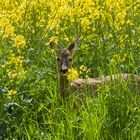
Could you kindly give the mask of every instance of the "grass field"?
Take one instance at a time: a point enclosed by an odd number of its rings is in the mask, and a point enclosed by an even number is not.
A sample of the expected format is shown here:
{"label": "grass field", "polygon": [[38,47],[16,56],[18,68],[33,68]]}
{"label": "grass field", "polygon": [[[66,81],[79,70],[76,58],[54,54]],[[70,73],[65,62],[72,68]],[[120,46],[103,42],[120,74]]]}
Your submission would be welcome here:
{"label": "grass field", "polygon": [[49,45],[49,41],[54,41],[59,44],[63,48],[67,47],[78,35],[81,35],[79,43],[74,55],[73,66],[78,72],[80,78],[95,77],[125,72],[140,75],[140,1],[138,0],[60,0],[1,0],[0,3],[0,140],[20,140],[24,139],[31,140],[35,139],[38,140],[140,140],[140,101],[138,89],[132,91],[127,86],[127,84],[120,81],[113,85],[105,85],[98,90],[99,98],[86,96],[89,92],[86,88],[82,91],[86,98],[82,100],[75,96],[71,96],[69,101],[63,102],[59,97],[59,88],[58,81],[59,73],[57,72],[55,56]]}

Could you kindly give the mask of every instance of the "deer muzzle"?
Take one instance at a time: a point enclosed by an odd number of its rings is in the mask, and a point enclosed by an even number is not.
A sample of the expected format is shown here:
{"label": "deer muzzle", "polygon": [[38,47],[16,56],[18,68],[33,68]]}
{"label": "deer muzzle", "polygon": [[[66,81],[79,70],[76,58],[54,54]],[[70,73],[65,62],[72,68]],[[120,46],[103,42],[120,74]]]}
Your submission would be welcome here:
{"label": "deer muzzle", "polygon": [[60,72],[62,72],[64,75],[68,70],[68,68],[65,61],[62,63],[62,64]]}

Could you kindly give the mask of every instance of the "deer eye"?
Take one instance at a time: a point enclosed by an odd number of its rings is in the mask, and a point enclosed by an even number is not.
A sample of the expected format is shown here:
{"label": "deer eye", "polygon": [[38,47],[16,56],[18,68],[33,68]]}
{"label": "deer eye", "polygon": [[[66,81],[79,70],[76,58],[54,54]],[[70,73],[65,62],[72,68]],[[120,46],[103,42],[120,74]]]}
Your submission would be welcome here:
{"label": "deer eye", "polygon": [[57,58],[57,61],[60,61],[60,58]]}
{"label": "deer eye", "polygon": [[72,58],[69,58],[69,61],[72,61]]}

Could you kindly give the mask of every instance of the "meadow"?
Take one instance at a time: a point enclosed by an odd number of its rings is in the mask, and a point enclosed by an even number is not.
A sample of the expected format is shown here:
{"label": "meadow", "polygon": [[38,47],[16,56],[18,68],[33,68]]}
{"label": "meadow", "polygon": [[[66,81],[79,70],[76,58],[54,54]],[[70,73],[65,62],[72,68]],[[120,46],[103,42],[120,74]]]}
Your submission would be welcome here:
{"label": "meadow", "polygon": [[73,94],[68,101],[64,101],[60,98],[59,85],[58,81],[59,75],[57,69],[54,51],[49,47],[49,42],[53,41],[59,44],[63,48],[67,47],[76,37],[80,35],[78,46],[73,57],[73,67],[78,73],[80,78],[97,77],[107,75],[111,75],[115,73],[131,73],[140,75],[140,1],[138,0],[60,0],[1,0],[0,3],[0,140],[20,140],[24,139],[31,140],[116,140],[140,140],[140,101],[138,89],[131,91],[126,84],[119,80],[115,85],[105,85],[98,90],[99,97],[89,97],[87,88],[82,91],[85,96],[84,101]]}

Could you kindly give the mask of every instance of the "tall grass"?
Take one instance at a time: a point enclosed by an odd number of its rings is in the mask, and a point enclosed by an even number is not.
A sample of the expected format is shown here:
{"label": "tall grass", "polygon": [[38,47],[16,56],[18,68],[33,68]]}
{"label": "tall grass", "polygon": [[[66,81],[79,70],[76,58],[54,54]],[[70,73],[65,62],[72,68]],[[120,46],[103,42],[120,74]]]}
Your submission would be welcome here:
{"label": "tall grass", "polygon": [[[51,139],[60,140],[60,139],[77,140],[83,139],[90,140],[116,140],[129,139],[140,140],[140,105],[139,90],[137,86],[134,91],[129,88],[129,83],[123,83],[120,79],[117,83],[104,85],[98,88],[98,97],[89,97],[87,87],[81,92],[86,96],[83,100],[72,94],[67,101],[62,101],[59,97],[59,88],[58,81],[59,75],[56,66],[55,55],[49,46],[49,41],[52,40],[59,43],[62,48],[66,47],[75,37],[81,34],[79,44],[74,56],[73,65],[79,72],[81,77],[96,77],[104,75],[110,75],[114,73],[129,72],[139,74],[140,56],[140,34],[139,1],[105,0],[99,1],[93,0],[75,0],[69,1],[63,0],[59,1],[45,0],[4,0],[0,2],[0,91],[0,139],[31,139],[47,140]],[[80,70],[80,65],[84,65],[87,69],[88,73]]]}

